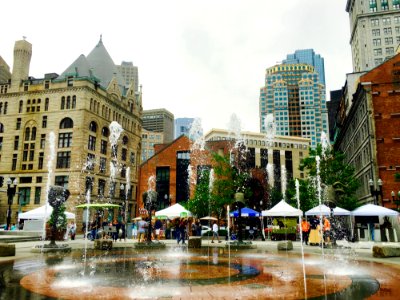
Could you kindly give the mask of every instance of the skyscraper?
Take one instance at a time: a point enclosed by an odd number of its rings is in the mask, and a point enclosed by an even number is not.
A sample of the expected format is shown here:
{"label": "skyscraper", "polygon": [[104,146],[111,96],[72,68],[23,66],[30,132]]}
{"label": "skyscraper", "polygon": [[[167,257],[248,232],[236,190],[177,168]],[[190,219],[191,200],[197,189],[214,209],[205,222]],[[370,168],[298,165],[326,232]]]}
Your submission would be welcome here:
{"label": "skyscraper", "polygon": [[322,130],[328,135],[328,119],[325,95],[325,86],[319,82],[318,73],[314,71],[314,67],[307,64],[282,64],[271,67],[266,70],[265,86],[260,89],[259,109],[260,107],[260,126],[261,132],[268,133],[266,121],[268,115],[273,115],[274,124],[276,129],[275,134],[285,136],[299,136],[311,139],[311,147],[315,148],[321,137]]}
{"label": "skyscraper", "polygon": [[132,62],[128,62],[122,61],[121,65],[117,65],[117,68],[120,73],[125,81],[126,87],[127,85],[128,87],[132,80],[135,84],[135,91],[138,91],[138,80],[139,82],[138,76],[139,78],[138,71],[138,67],[134,66]]}
{"label": "skyscraper", "polygon": [[142,116],[143,128],[149,131],[156,132],[161,132],[164,134],[163,143],[171,143],[174,139],[174,115],[167,110],[162,108],[162,109],[143,110]]}
{"label": "skyscraper", "polygon": [[189,132],[193,122],[194,122],[194,118],[179,118],[175,119],[175,139],[182,135],[184,135],[189,136]]}
{"label": "skyscraper", "polygon": [[319,77],[319,81],[320,83],[325,85],[325,79],[324,60],[319,54],[315,54],[314,50],[312,49],[304,49],[302,50],[296,50],[294,54],[288,54],[286,60],[283,60],[282,64],[308,64],[313,66],[315,71],[318,73]]}
{"label": "skyscraper", "polygon": [[349,14],[350,24],[350,43],[352,52],[353,68],[354,72],[368,71],[379,65],[394,55],[400,42],[400,0],[371,0],[367,1],[351,0],[347,0],[346,10]]}

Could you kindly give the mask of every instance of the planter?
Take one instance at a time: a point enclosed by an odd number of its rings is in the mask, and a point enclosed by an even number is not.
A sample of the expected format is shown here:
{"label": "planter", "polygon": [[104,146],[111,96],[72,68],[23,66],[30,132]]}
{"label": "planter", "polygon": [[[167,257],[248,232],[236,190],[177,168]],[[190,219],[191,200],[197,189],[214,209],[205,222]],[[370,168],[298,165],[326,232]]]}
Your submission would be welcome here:
{"label": "planter", "polygon": [[[58,241],[64,241],[64,237],[66,233],[66,229],[62,229],[64,230],[58,230],[56,233],[55,240]],[[52,230],[51,232],[50,228],[46,228],[46,240],[51,240],[52,234]]]}

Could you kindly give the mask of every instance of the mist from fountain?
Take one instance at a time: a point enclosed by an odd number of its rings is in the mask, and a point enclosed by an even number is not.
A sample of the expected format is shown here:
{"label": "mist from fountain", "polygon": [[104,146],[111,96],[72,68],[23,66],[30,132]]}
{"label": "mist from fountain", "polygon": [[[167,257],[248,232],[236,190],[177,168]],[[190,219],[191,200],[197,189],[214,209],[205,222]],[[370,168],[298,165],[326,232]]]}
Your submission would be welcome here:
{"label": "mist from fountain", "polygon": [[285,165],[281,165],[281,186],[282,196],[284,200],[286,198],[287,180],[287,173]]}
{"label": "mist from fountain", "polygon": [[192,123],[189,130],[189,137],[193,142],[191,146],[191,150],[198,150],[203,151],[205,146],[205,142],[203,134],[202,135],[203,131],[201,120],[202,119],[196,118]]}
{"label": "mist from fountain", "polygon": [[[300,235],[301,251],[302,265],[303,269],[303,273],[304,291],[305,299],[307,299],[307,287],[306,274],[305,265],[304,254],[303,235],[301,229],[302,216],[300,215],[299,214],[298,221],[298,222],[300,226]],[[300,203],[300,187],[298,179],[296,179],[295,181],[296,197],[297,203],[297,207],[300,211],[301,210]]]}
{"label": "mist from fountain", "polygon": [[[45,216],[47,216],[47,209],[49,205],[49,200],[48,198],[51,184],[53,180],[53,164],[55,157],[55,134],[52,130],[49,134],[49,155],[47,165],[48,172],[47,175],[46,191],[45,212]],[[47,220],[45,217],[43,220],[43,225],[42,240],[45,241],[46,239],[46,226]]]}

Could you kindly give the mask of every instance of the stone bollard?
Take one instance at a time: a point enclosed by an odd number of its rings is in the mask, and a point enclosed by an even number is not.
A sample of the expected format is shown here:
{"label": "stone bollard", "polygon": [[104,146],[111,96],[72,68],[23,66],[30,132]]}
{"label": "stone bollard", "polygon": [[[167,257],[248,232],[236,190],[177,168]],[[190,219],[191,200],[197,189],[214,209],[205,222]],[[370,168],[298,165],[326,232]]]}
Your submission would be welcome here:
{"label": "stone bollard", "polygon": [[11,256],[15,256],[16,253],[15,244],[0,243],[0,257]]}
{"label": "stone bollard", "polygon": [[373,251],[373,257],[381,258],[394,257],[399,257],[400,255],[400,247],[396,246],[376,245],[377,246],[373,246],[372,253]]}
{"label": "stone bollard", "polygon": [[188,244],[188,248],[201,248],[201,237],[194,236],[190,236],[192,237],[189,237]]}
{"label": "stone bollard", "polygon": [[277,249],[278,251],[293,250],[293,244],[291,240],[286,240],[278,242],[277,247]]}
{"label": "stone bollard", "polygon": [[113,244],[112,240],[108,240],[96,239],[94,242],[94,249],[99,250],[111,250],[113,245]]}

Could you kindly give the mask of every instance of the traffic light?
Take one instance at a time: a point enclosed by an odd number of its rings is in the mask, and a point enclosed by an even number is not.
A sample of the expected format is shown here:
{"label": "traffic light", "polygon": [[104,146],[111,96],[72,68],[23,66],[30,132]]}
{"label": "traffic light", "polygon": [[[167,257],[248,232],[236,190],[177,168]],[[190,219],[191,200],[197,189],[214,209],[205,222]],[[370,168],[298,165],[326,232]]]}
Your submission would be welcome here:
{"label": "traffic light", "polygon": [[0,187],[2,187],[4,183],[4,177],[2,176],[0,176]]}

